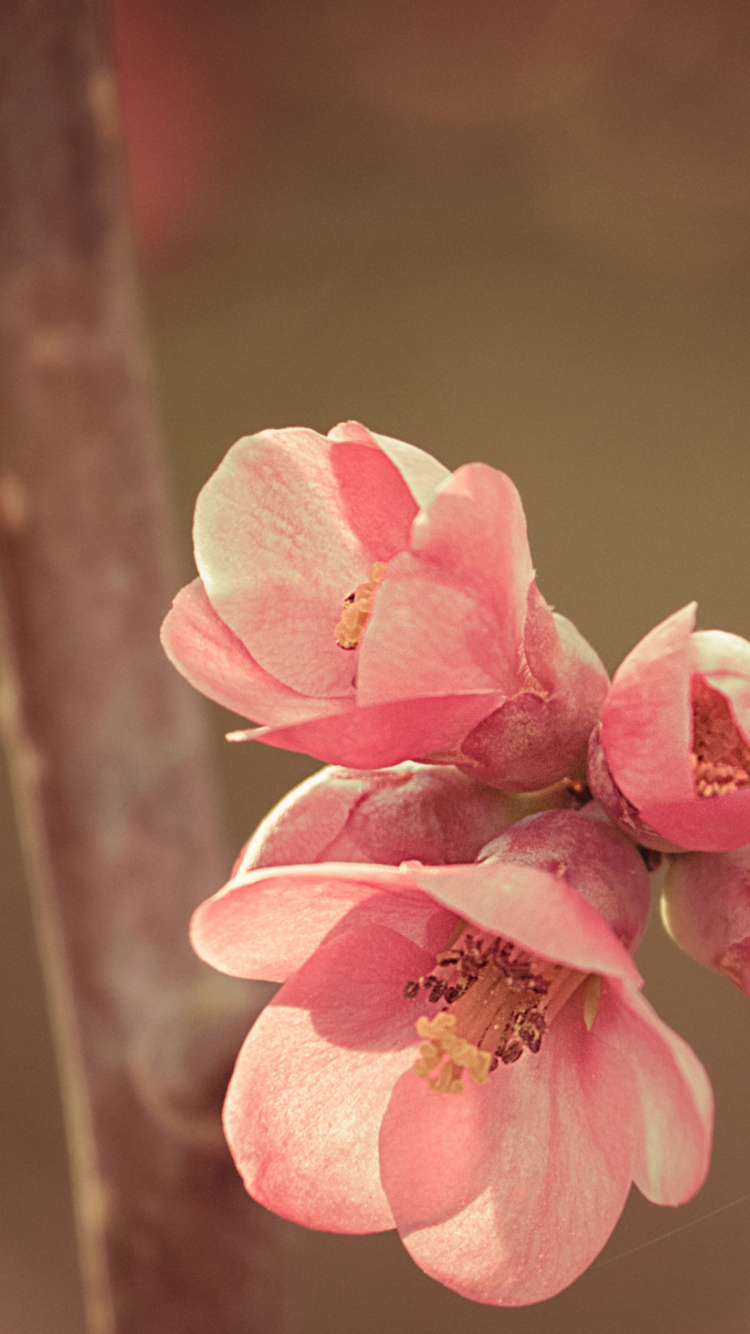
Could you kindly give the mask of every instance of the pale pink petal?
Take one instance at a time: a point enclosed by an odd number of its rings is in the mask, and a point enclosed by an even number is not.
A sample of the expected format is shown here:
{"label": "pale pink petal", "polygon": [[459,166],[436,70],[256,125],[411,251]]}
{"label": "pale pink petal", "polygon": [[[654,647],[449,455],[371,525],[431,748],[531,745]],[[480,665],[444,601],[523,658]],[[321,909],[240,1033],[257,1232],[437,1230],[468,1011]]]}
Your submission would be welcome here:
{"label": "pale pink petal", "polygon": [[361,443],[370,443],[374,441],[397,468],[407,485],[419,508],[424,508],[431,500],[438,486],[451,475],[449,470],[432,456],[416,446],[384,435],[371,432],[357,422],[343,422],[327,433],[330,439],[355,441]]}
{"label": "pale pink petal", "polygon": [[410,1070],[399,1079],[385,1115],[381,1135],[381,1178],[400,1233],[413,1258],[428,1274],[472,1300],[501,1305],[523,1305],[549,1298],[573,1281],[601,1251],[621,1212],[630,1187],[633,1147],[632,1100],[627,1066],[600,1044],[591,1041],[574,998],[557,1017],[537,1057],[526,1053],[516,1064],[498,1068],[486,1086],[468,1085],[459,1097],[438,1097]]}
{"label": "pale pink petal", "polygon": [[413,1002],[403,1000],[404,983],[428,969],[433,959],[393,930],[374,927],[364,934],[344,933],[323,947],[280,991],[255,1024],[240,1054],[227,1096],[224,1118],[228,1143],[248,1191],[265,1206],[298,1223],[337,1232],[372,1232],[393,1227],[393,1219],[379,1179],[378,1131],[395,1082],[418,1056]]}
{"label": "pale pink petal", "polygon": [[[635,803],[646,821],[655,824],[644,808],[657,803],[691,800],[695,792],[690,756],[692,741],[691,677],[693,668],[692,633],[695,621],[696,603],[691,603],[655,628],[632,650],[615,673],[611,689],[602,709],[602,742],[613,777],[625,796]],[[671,839],[674,835],[657,824],[658,832]]]}
{"label": "pale pink petal", "polygon": [[373,561],[388,561],[406,545],[417,506],[400,473],[376,444],[334,441],[303,428],[262,432],[235,444],[201,491],[196,506],[194,536],[196,562],[212,606],[262,667],[294,690],[311,695],[340,696],[351,687],[355,665],[354,656],[338,647],[334,634],[345,598],[366,578]]}
{"label": "pale pink petal", "polygon": [[179,591],[162,626],[161,640],[168,657],[186,679],[207,697],[245,717],[279,725],[307,718],[337,712],[346,705],[346,698],[318,699],[299,694],[285,686],[257,664],[241,642],[216,614],[208,600],[201,580],[197,579]]}
{"label": "pale pink petal", "polygon": [[590,1035],[618,1053],[640,1106],[640,1125],[636,1134],[633,1179],[645,1196],[656,1204],[679,1205],[690,1199],[704,1183],[710,1164],[713,1121],[713,1095],[706,1071],[687,1043],[660,1020],[646,1000],[630,986],[615,980],[602,989],[601,1003]]}
{"label": "pale pink petal", "polygon": [[225,888],[199,906],[192,918],[191,939],[194,949],[207,963],[231,975],[281,982],[302,965],[333,929],[342,924],[366,926],[381,923],[390,925],[425,948],[443,949],[454,918],[418,889],[407,873],[397,868],[363,864],[327,863],[310,865],[260,869],[230,882]]}
{"label": "pale pink petal", "polygon": [[379,768],[397,764],[407,759],[428,758],[436,753],[453,752],[466,733],[484,716],[496,707],[499,695],[481,693],[406,700],[360,708],[298,724],[229,734],[229,740],[256,740],[275,747],[311,755],[326,762],[354,768]]}
{"label": "pale pink petal", "polygon": [[491,861],[468,866],[425,867],[415,862],[404,863],[404,869],[417,885],[460,916],[495,934],[512,940],[533,955],[559,962],[584,972],[595,972],[627,979],[637,985],[640,977],[630,954],[598,912],[563,878],[531,866]]}
{"label": "pale pink petal", "polygon": [[750,741],[750,643],[739,636],[721,631],[703,631],[694,633],[692,640],[695,668],[713,688],[719,690],[729,700],[734,721],[744,735],[746,741]]}
{"label": "pale pink petal", "polygon": [[426,510],[421,511],[413,524],[410,549],[393,560],[378,594],[358,652],[357,699],[362,705],[408,697],[493,690],[509,696],[523,686],[522,653],[528,593],[533,574],[522,505],[514,484],[503,473],[480,463],[460,468],[441,486]]}

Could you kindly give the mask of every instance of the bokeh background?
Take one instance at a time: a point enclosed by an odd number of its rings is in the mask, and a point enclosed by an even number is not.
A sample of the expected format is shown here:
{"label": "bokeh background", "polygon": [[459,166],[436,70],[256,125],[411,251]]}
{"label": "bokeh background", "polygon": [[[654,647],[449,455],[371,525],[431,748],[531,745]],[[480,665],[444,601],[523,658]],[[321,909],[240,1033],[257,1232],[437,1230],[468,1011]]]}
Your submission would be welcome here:
{"label": "bokeh background", "polygon": [[[113,30],[146,316],[152,341],[185,578],[191,577],[189,531],[195,493],[236,437],[266,427],[305,423],[323,431],[348,416],[420,445],[452,467],[477,458],[507,470],[522,491],[541,590],[593,642],[611,669],[653,624],[695,597],[701,624],[750,636],[750,475],[748,337],[750,190],[750,15],[741,0],[346,0],[114,0]],[[712,1074],[717,1097],[717,1137],[712,1175],[698,1199],[677,1212],[648,1205],[635,1191],[603,1257],[569,1291],[540,1306],[511,1312],[475,1306],[436,1286],[413,1266],[393,1234],[355,1239],[299,1233],[298,1334],[423,1334],[458,1325],[467,1334],[560,1334],[580,1330],[746,1334],[750,1301],[750,1005],[732,986],[682,957],[655,919],[638,958],[660,1015],[690,1040]],[[8,813],[0,831],[0,1329],[3,1334],[81,1334],[83,1324],[59,1105],[40,980],[12,822]],[[221,740],[233,718],[207,705],[225,799],[228,848],[238,848],[274,801],[317,766],[312,760]]]}

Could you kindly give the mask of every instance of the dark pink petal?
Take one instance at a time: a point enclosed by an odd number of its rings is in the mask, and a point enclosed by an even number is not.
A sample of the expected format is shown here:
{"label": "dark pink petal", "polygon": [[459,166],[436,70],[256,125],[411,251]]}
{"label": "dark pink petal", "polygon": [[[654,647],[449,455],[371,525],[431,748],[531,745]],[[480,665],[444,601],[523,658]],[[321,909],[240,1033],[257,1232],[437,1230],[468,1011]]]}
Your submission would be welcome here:
{"label": "dark pink petal", "polygon": [[608,764],[601,741],[601,724],[592,731],[589,741],[587,764],[587,781],[593,797],[610,819],[636,843],[658,852],[680,852],[682,848],[660,835],[642,819],[636,807],[624,795],[615,782]]}
{"label": "dark pink petal", "polygon": [[413,1002],[403,1000],[404,983],[428,969],[433,959],[393,930],[374,927],[367,934],[344,933],[323,947],[281,990],[257,1021],[241,1052],[228,1091],[224,1114],[225,1130],[234,1159],[251,1196],[276,1212],[306,1226],[338,1232],[371,1232],[393,1227],[393,1219],[380,1182],[378,1143],[380,1124],[396,1080],[418,1055]]}
{"label": "dark pink petal", "polygon": [[261,668],[234,633],[228,628],[211,607],[201,580],[197,579],[179,591],[162,626],[161,641],[167,655],[184,677],[207,697],[245,717],[281,725],[300,719],[337,712],[346,705],[346,698],[314,699],[291,690]]}
{"label": "dark pink petal", "polygon": [[[499,709],[482,720],[461,743],[461,754],[471,761],[471,772],[477,778],[507,790],[533,791],[565,777],[583,773],[589,736],[598,719],[608,688],[607,674],[597,655],[569,621],[555,613],[549,619],[554,643],[548,643],[548,657],[542,660],[539,635],[535,632],[534,662],[539,664],[538,671],[548,673],[549,693],[525,691],[504,702]],[[540,620],[538,593],[535,620]]]}
{"label": "dark pink petal", "polygon": [[393,765],[408,759],[419,759],[437,752],[453,752],[465,734],[484,716],[495,708],[499,699],[498,694],[465,694],[422,699],[417,698],[359,708],[297,724],[228,734],[230,740],[256,740],[272,746],[311,755],[326,762],[356,768],[379,768]]}
{"label": "dark pink petal", "polygon": [[655,1204],[678,1205],[688,1201],[703,1185],[710,1165],[713,1122],[713,1095],[706,1071],[687,1043],[662,1022],[640,992],[615,979],[604,986],[591,1036],[618,1053],[640,1108],[640,1123],[636,1132],[633,1179],[643,1194]]}
{"label": "dark pink petal", "polygon": [[498,1068],[486,1086],[468,1085],[459,1097],[438,1097],[410,1070],[399,1079],[384,1118],[380,1144],[382,1180],[398,1229],[413,1258],[428,1274],[472,1300],[501,1305],[523,1305],[549,1298],[573,1281],[599,1253],[622,1211],[630,1186],[633,1149],[633,1103],[628,1066],[585,1031],[581,1003],[574,997],[556,1018],[537,1057],[526,1053],[516,1064]]}
{"label": "dark pink petal", "polygon": [[615,674],[610,692],[602,708],[602,743],[613,778],[625,796],[637,806],[643,818],[668,838],[679,843],[680,839],[656,822],[646,811],[657,803],[683,802],[693,798],[695,791],[690,755],[692,744],[691,676],[693,668],[692,633],[695,621],[696,604],[692,603],[673,615],[646,635],[625,659]]}
{"label": "dark pink petal", "polygon": [[460,916],[493,933],[510,939],[532,954],[587,972],[594,972],[626,979],[638,985],[640,977],[631,956],[599,913],[561,876],[521,864],[490,861],[468,866],[431,868],[410,861],[403,867],[418,886]]}
{"label": "dark pink petal", "polygon": [[344,921],[365,931],[383,922],[427,948],[443,949],[454,919],[416,888],[408,873],[392,867],[328,863],[317,865],[265,868],[230,882],[224,889],[200,905],[191,919],[191,941],[200,958],[228,974],[282,982],[316,950],[326,936]]}
{"label": "dark pink petal", "polygon": [[450,471],[429,454],[417,447],[402,441],[370,431],[359,423],[348,421],[340,424],[328,432],[328,438],[335,440],[344,440],[362,443],[375,443],[398,469],[419,508],[424,508],[431,500],[438,486],[450,476]]}
{"label": "dark pink petal", "polygon": [[344,600],[367,576],[373,561],[388,561],[406,545],[417,506],[398,470],[376,444],[335,441],[303,428],[263,432],[235,443],[201,492],[196,505],[194,532],[195,558],[213,608],[265,669],[294,690],[310,695],[341,696],[351,687],[355,664],[351,654],[338,647],[334,634]]}
{"label": "dark pink petal", "polygon": [[427,509],[420,512],[412,527],[410,550],[395,558],[379,591],[360,646],[357,682],[358,704],[371,704],[413,696],[446,695],[474,691],[500,692],[509,696],[528,683],[523,678],[522,654],[528,592],[533,574],[522,505],[514,484],[502,473],[481,463],[463,466],[442,485]]}
{"label": "dark pink petal", "polygon": [[750,837],[750,785],[716,796],[701,797],[695,793],[690,801],[670,802],[655,800],[642,805],[640,811],[641,817],[674,844],[684,849],[721,852],[742,846]]}

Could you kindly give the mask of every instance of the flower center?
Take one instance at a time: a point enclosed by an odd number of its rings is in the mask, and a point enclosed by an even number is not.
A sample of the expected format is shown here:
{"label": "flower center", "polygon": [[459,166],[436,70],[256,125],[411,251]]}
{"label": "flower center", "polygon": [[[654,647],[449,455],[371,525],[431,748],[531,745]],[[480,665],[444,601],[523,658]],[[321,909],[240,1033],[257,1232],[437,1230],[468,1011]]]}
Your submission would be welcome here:
{"label": "flower center", "polygon": [[340,622],[336,625],[334,633],[337,644],[343,649],[352,650],[356,648],[370,614],[375,593],[388,568],[387,562],[374,562],[370,567],[368,580],[360,585],[344,599]]}
{"label": "flower center", "polygon": [[696,790],[699,796],[706,797],[724,794],[750,783],[750,747],[740,733],[733,719],[729,703],[724,695],[707,684],[701,676],[695,675],[692,680],[693,746],[691,757]]}
{"label": "flower center", "polygon": [[433,1017],[421,1016],[415,1025],[419,1036],[426,1039],[413,1069],[438,1094],[458,1094],[463,1091],[462,1076],[466,1070],[475,1084],[484,1084],[500,1063],[512,1064],[527,1051],[538,1053],[551,1022],[572,994],[586,981],[584,1017],[588,1029],[593,1024],[599,1000],[600,978],[560,965],[533,958],[500,936],[486,942],[465,929],[465,922],[459,921],[454,939],[436,959],[432,973],[406,983],[404,997],[414,1000],[423,990],[430,1005],[444,1004]]}

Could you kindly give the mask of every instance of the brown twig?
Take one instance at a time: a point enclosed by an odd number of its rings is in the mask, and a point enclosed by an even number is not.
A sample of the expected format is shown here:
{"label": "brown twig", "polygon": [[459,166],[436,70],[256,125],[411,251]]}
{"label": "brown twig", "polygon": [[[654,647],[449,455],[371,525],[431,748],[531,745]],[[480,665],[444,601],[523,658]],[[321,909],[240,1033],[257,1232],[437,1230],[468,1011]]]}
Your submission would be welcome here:
{"label": "brown twig", "polygon": [[176,587],[148,372],[141,342],[120,176],[116,107],[97,11],[84,0],[6,0],[0,8],[3,101],[0,116],[0,574],[2,601],[0,716],[8,753],[60,1060],[91,1334],[275,1334],[283,1328],[279,1231],[275,1221],[248,1201],[224,1148],[217,1119],[222,1090],[254,1000],[244,989],[201,968],[185,940],[189,909],[222,881],[213,802],[195,704],[160,652],[157,627]]}

